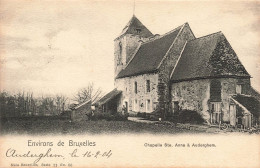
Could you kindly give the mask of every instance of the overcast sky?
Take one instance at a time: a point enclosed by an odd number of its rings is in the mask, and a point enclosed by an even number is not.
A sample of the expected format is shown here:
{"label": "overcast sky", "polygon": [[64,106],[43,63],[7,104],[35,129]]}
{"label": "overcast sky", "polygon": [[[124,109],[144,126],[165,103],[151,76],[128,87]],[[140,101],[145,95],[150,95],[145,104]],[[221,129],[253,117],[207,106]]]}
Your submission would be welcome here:
{"label": "overcast sky", "polygon": [[[6,1],[0,0],[0,46],[1,90],[16,92],[19,91],[32,91],[37,95],[46,94],[50,95],[63,93],[68,96],[72,95],[79,89],[84,87],[90,82],[94,82],[95,85],[102,88],[106,92],[110,91],[113,87],[113,72],[114,68],[113,61],[114,57],[113,52],[113,40],[118,36],[133,14],[133,0],[129,1],[70,1],[28,1],[22,0],[14,1],[10,0]],[[253,1],[245,2],[205,2],[151,1],[136,0],[135,14],[144,25],[154,34],[163,34],[181,25],[186,22],[188,22],[196,37],[202,36],[216,32],[222,31],[229,41],[243,64],[252,77],[252,85],[260,92],[260,46],[260,20],[259,16],[260,12],[260,4]]]}

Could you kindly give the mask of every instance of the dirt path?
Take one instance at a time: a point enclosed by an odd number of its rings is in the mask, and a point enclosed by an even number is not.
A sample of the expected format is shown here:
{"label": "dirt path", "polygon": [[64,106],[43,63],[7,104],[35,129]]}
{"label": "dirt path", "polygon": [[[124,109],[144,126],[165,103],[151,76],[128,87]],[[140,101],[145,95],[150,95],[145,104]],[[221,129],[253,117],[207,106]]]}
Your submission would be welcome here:
{"label": "dirt path", "polygon": [[136,122],[147,123],[155,123],[159,121],[152,121],[139,117],[128,117],[128,120]]}

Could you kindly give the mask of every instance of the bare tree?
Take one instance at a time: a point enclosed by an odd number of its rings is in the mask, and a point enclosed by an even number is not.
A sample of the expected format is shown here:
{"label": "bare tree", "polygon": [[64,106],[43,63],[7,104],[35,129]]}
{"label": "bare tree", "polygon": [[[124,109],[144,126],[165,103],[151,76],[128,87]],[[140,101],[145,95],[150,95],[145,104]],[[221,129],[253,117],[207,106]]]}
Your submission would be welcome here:
{"label": "bare tree", "polygon": [[102,94],[103,94],[101,89],[99,88],[95,89],[93,83],[89,83],[87,87],[80,89],[74,97],[74,101],[78,102],[79,104],[91,99],[92,102],[94,102],[101,98]]}
{"label": "bare tree", "polygon": [[33,93],[27,92],[17,92],[19,93],[13,95],[6,92],[0,92],[0,118],[3,117],[18,117],[22,116],[41,115],[41,116],[48,115],[58,115],[62,113],[62,112],[66,110],[65,108],[69,106],[68,98],[63,95],[49,96],[42,96],[37,98],[33,97]]}
{"label": "bare tree", "polygon": [[62,95],[56,95],[55,99],[56,107],[56,111],[58,115],[62,113],[65,109],[65,106],[67,102],[68,98]]}

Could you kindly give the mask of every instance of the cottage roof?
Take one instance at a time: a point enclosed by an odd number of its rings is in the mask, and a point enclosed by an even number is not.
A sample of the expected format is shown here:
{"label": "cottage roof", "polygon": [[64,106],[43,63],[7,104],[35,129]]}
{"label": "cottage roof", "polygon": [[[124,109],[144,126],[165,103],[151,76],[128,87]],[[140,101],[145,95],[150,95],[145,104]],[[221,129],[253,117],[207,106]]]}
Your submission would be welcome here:
{"label": "cottage roof", "polygon": [[78,108],[82,107],[87,104],[91,102],[91,99],[90,99],[88,100],[87,100],[84,102],[74,107],[73,109],[80,109]]}
{"label": "cottage roof", "polygon": [[176,82],[179,81],[196,79],[201,78],[228,76],[250,77],[248,73],[243,66],[239,60],[236,54],[222,32],[217,32],[209,35],[192,40],[187,42],[179,59],[176,66],[173,70],[171,75],[171,79]]}
{"label": "cottage roof", "polygon": [[131,76],[138,75],[146,73],[151,73],[156,71],[160,63],[171,46],[181,29],[184,25],[178,27],[170,32],[160,37],[144,43],[141,45],[133,58],[126,67],[126,68],[121,71],[117,76],[117,78],[119,78]]}
{"label": "cottage roof", "polygon": [[127,34],[139,35],[139,36],[147,38],[148,37],[154,36],[153,35],[140,21],[134,14],[133,16],[128,23],[124,28],[118,38],[119,38],[124,35]]}
{"label": "cottage roof", "polygon": [[258,118],[260,111],[259,112],[260,108],[260,102],[255,98],[250,96],[242,95],[235,95],[231,97],[239,103],[239,105],[241,105],[246,108],[249,112],[255,116],[257,116]]}
{"label": "cottage roof", "polygon": [[122,91],[115,89],[105,95],[94,104],[97,105],[102,105],[106,103],[117,96],[122,93]]}

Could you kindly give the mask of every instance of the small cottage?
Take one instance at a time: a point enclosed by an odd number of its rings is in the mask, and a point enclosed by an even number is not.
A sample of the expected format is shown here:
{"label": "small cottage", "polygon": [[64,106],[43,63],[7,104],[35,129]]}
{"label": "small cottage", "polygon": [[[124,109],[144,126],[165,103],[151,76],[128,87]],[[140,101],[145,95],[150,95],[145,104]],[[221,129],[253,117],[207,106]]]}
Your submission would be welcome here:
{"label": "small cottage", "polygon": [[91,100],[88,100],[76,106],[71,109],[72,110],[71,113],[71,120],[74,121],[85,121],[89,119],[92,114],[91,105]]}

